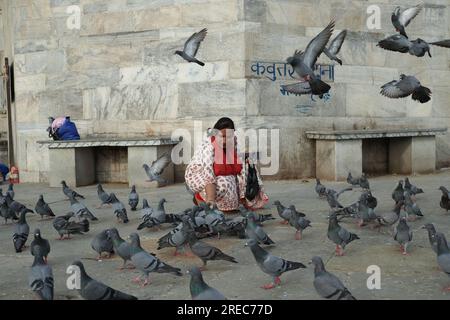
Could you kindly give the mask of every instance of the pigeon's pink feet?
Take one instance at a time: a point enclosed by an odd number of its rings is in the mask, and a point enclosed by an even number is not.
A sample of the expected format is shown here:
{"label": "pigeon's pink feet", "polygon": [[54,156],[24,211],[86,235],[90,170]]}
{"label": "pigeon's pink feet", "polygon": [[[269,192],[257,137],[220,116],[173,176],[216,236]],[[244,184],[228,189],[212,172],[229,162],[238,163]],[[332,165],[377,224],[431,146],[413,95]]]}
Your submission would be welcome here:
{"label": "pigeon's pink feet", "polygon": [[143,283],[142,283],[141,287],[144,287],[150,284],[150,282],[148,278],[147,277]]}
{"label": "pigeon's pink feet", "polygon": [[286,220],[284,220],[280,222],[280,224],[287,225],[288,223],[288,221]]}
{"label": "pigeon's pink feet", "polygon": [[140,277],[135,277],[137,278],[133,278],[132,281],[134,283],[140,283],[141,281]]}
{"label": "pigeon's pink feet", "polygon": [[128,270],[132,270],[136,268],[134,265],[128,265],[127,268]]}
{"label": "pigeon's pink feet", "polygon": [[302,238],[302,234],[300,232],[296,232],[295,237],[296,240],[301,240]]}
{"label": "pigeon's pink feet", "polygon": [[269,283],[271,284],[268,284],[261,286],[261,288],[266,289],[266,290],[275,288],[275,284],[273,283]]}
{"label": "pigeon's pink feet", "polygon": [[281,279],[279,277],[275,277],[275,282],[274,280],[275,284],[276,285],[280,285],[281,283]]}
{"label": "pigeon's pink feet", "polygon": [[177,249],[176,249],[173,255],[176,256],[180,255],[180,254]]}
{"label": "pigeon's pink feet", "polygon": [[446,292],[450,292],[450,286],[449,286],[442,288],[442,291]]}

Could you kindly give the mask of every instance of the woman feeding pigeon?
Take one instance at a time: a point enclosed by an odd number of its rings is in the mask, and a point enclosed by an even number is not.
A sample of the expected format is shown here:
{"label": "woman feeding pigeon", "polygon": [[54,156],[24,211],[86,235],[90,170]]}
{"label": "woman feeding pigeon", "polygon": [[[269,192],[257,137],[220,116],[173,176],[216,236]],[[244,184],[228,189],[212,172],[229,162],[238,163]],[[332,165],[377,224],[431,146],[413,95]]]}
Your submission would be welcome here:
{"label": "woman feeding pigeon", "polygon": [[218,120],[208,136],[196,150],[192,159],[186,169],[185,176],[186,185],[194,194],[194,203],[205,202],[212,207],[215,206],[221,211],[230,212],[237,210],[241,204],[250,209],[258,209],[263,207],[268,201],[268,197],[263,191],[260,177],[258,176],[259,191],[255,198],[251,200],[246,199],[247,176],[243,166],[242,161],[238,155],[234,123],[230,118],[224,117]]}

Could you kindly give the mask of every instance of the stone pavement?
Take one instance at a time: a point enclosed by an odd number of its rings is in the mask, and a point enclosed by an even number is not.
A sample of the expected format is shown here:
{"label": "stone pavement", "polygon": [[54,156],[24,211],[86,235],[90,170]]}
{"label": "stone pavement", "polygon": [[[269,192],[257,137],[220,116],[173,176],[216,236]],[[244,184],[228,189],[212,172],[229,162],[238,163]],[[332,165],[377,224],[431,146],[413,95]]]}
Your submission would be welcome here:
{"label": "stone pavement", "polygon": [[[450,283],[450,278],[437,269],[436,257],[430,248],[426,231],[419,228],[426,222],[431,222],[450,239],[450,217],[439,205],[441,193],[438,188],[441,184],[450,187],[450,170],[444,170],[432,175],[412,176],[411,181],[425,190],[425,194],[418,195],[417,200],[425,216],[421,221],[411,222],[414,234],[409,256],[403,256],[388,229],[382,229],[381,233],[366,227],[360,229],[351,221],[342,224],[349,230],[358,234],[362,238],[349,244],[344,257],[334,257],[334,245],[326,238],[328,207],[326,201],[318,198],[314,191],[315,180],[266,181],[265,187],[271,201],[280,200],[284,205],[293,204],[312,221],[312,228],[307,228],[301,241],[294,240],[294,228],[281,225],[274,206],[268,205],[262,213],[273,213],[277,220],[265,222],[265,229],[276,244],[266,248],[273,254],[295,261],[306,263],[315,255],[320,255],[326,262],[326,269],[338,276],[357,299],[450,299],[450,293],[443,293],[440,289]],[[44,237],[50,240],[52,248],[49,258],[55,277],[55,299],[80,299],[79,294],[66,288],[66,269],[72,261],[82,258],[91,258],[82,260],[89,275],[115,288],[144,299],[190,299],[189,286],[189,276],[178,277],[168,274],[151,274],[151,285],[144,288],[139,287],[130,280],[138,274],[136,270],[116,271],[122,262],[119,257],[99,262],[92,259],[97,255],[90,247],[90,242],[94,234],[106,228],[117,227],[123,238],[135,231],[140,220],[139,213],[128,211],[130,221],[127,225],[117,224],[111,208],[96,209],[99,203],[95,185],[76,189],[86,196],[86,203],[100,220],[92,223],[90,232],[84,235],[75,235],[71,241],[56,241],[57,235],[50,220],[40,222],[40,217],[32,214],[27,217],[32,232],[38,226]],[[248,248],[244,247],[245,240],[223,238],[206,240],[236,258],[240,263],[234,264],[223,261],[210,262],[204,274],[205,281],[222,292],[230,299],[320,299],[313,287],[313,267],[288,272],[281,277],[281,286],[271,290],[263,290],[259,286],[272,280],[258,268]],[[14,251],[12,241],[12,225],[0,225],[0,299],[34,299],[28,285],[28,272],[33,260],[28,249],[18,255]],[[48,202],[60,201],[51,205],[56,215],[68,213],[69,206],[60,189],[34,184],[21,184],[16,186],[16,199],[33,208],[40,192]],[[141,200],[146,197],[152,206],[163,196],[167,199],[166,208],[168,212],[177,212],[192,205],[191,196],[186,192],[183,183],[172,186],[149,190],[137,189]],[[158,238],[171,230],[167,224],[161,231],[143,230],[138,232],[146,249],[157,254],[160,259],[185,270],[192,264],[202,264],[198,258],[173,257],[174,248],[156,250]],[[390,193],[401,176],[384,176],[370,179],[373,193],[378,199],[377,211],[386,211],[394,208]],[[369,265],[378,265],[381,269],[381,290],[369,290],[366,285]],[[104,185],[106,192],[114,192],[126,204],[129,189],[121,185]],[[344,204],[349,204],[359,197],[359,189],[342,194],[341,199]],[[323,181],[324,185],[340,189],[348,184]],[[34,239],[31,233],[28,244]]]}

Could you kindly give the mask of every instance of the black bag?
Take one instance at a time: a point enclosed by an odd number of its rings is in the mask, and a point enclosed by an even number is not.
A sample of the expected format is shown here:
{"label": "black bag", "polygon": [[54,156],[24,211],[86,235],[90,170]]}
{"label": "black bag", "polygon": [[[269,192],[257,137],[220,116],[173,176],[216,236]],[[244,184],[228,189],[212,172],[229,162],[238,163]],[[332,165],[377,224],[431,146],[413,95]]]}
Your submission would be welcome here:
{"label": "black bag", "polygon": [[249,163],[248,166],[247,179],[246,188],[246,192],[245,196],[247,200],[252,201],[258,194],[260,190],[260,187],[258,181],[257,172],[254,164]]}
{"label": "black bag", "polygon": [[50,139],[51,137],[54,140],[60,140],[60,139],[57,134],[57,132],[53,132],[52,128],[52,124],[55,119],[52,117],[47,118],[49,119],[49,128],[48,126],[47,131]]}

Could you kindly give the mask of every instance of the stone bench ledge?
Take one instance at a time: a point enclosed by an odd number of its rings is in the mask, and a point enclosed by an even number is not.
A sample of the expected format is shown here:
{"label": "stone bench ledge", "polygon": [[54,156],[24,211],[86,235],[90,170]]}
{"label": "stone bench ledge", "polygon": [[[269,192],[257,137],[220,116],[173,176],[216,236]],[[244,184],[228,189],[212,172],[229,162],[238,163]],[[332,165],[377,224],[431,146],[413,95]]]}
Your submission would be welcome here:
{"label": "stone bench ledge", "polygon": [[306,135],[308,139],[321,140],[348,140],[359,139],[382,138],[416,137],[427,136],[435,136],[439,134],[444,134],[447,132],[447,128],[429,128],[427,129],[389,129],[381,130],[383,129],[375,130],[352,130],[330,131],[323,130],[317,131],[306,131]]}
{"label": "stone bench ledge", "polygon": [[79,148],[94,147],[130,147],[153,146],[162,146],[175,145],[181,141],[179,140],[174,140],[169,137],[150,137],[148,138],[136,138],[118,139],[92,138],[77,140],[69,140],[57,141],[51,140],[41,141],[37,141],[37,144],[48,145],[49,149]]}

